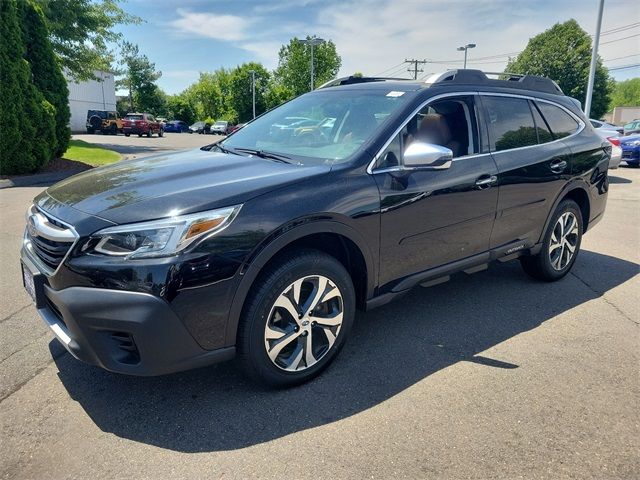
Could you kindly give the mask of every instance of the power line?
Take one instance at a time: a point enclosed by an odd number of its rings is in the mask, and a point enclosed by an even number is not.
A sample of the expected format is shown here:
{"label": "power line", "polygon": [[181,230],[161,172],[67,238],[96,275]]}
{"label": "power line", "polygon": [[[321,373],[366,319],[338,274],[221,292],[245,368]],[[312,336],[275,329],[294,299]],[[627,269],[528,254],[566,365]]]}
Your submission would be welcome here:
{"label": "power line", "polygon": [[401,62],[397,64],[389,68],[388,68],[377,74],[374,76],[381,76],[386,73],[392,70],[396,70],[397,68],[401,66],[404,68],[404,63],[406,62]]}
{"label": "power line", "polygon": [[[636,23],[634,23],[625,25],[609,30],[602,32],[601,35],[608,35],[617,33],[631,29],[635,28],[639,26],[640,26],[640,22]],[[592,36],[594,35],[589,35]]]}
{"label": "power line", "polygon": [[639,34],[630,35],[630,36],[623,37],[605,42],[600,43],[600,45],[603,45],[612,43],[627,39],[636,37],[640,36],[640,32]]}
{"label": "power line", "polygon": [[636,68],[640,67],[640,63],[637,63],[635,64],[626,65],[622,66],[612,67],[608,69],[609,71],[622,70],[627,69]]}
{"label": "power line", "polygon": [[408,68],[407,71],[412,72],[413,72],[413,76],[414,80],[417,80],[417,76],[418,72],[423,72],[423,70],[418,68],[419,64],[423,65],[427,63],[427,61],[426,60],[422,60],[412,59],[411,60],[405,59],[404,63],[406,63],[413,64],[413,68]]}
{"label": "power line", "polygon": [[628,58],[638,56],[640,55],[640,53],[635,53],[637,54],[632,54],[614,58],[603,60],[605,62],[615,61],[616,60]]}

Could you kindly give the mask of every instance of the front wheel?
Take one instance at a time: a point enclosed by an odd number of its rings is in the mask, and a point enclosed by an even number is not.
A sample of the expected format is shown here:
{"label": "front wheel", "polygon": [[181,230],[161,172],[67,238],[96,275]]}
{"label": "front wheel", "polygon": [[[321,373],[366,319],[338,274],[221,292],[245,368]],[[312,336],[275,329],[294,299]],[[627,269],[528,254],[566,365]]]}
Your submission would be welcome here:
{"label": "front wheel", "polygon": [[329,365],[343,346],[351,328],[355,313],[355,292],[350,276],[342,264],[333,257],[319,251],[306,249],[296,251],[274,264],[258,278],[244,308],[238,332],[238,349],[240,358],[248,374],[256,380],[269,386],[284,387],[302,383],[315,377]]}
{"label": "front wheel", "polygon": [[164,132],[161,128],[158,132],[158,136],[161,137],[163,137]]}
{"label": "front wheel", "polygon": [[571,269],[577,257],[580,248],[583,230],[583,221],[580,207],[572,200],[564,200],[558,206],[545,233],[541,250],[537,255],[521,257],[520,261],[523,268],[527,274],[536,279],[551,282],[563,278]]}

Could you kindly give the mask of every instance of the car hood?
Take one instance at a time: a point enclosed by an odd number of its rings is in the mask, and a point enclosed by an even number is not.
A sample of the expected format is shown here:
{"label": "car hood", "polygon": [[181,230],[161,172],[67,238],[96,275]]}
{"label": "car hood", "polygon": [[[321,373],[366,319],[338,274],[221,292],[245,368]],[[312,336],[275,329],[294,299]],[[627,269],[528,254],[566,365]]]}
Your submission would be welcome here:
{"label": "car hood", "polygon": [[60,203],[82,212],[119,224],[162,218],[172,215],[190,213],[239,204],[264,193],[330,171],[330,165],[304,166],[281,163],[266,159],[199,150],[192,150],[183,152],[156,156],[137,160],[125,161],[85,172],[58,183],[46,190],[36,201],[44,207],[48,196]]}

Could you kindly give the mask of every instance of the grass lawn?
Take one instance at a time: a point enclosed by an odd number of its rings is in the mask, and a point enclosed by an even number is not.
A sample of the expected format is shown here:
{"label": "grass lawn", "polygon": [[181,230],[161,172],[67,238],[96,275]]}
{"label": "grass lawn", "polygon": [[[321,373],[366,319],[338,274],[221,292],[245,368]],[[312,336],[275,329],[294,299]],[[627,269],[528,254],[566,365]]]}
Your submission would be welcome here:
{"label": "grass lawn", "polygon": [[69,147],[63,156],[63,158],[82,162],[94,166],[100,166],[116,162],[122,159],[120,154],[116,152],[102,148],[96,145],[79,140],[72,139],[70,142]]}

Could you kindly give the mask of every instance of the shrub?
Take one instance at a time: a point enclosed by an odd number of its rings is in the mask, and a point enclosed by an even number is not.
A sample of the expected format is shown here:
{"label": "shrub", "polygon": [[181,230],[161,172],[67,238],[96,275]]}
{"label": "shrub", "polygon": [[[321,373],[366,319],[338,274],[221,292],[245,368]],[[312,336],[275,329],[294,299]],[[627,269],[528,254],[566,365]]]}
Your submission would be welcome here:
{"label": "shrub", "polygon": [[60,66],[49,39],[49,34],[42,11],[32,0],[28,0],[19,2],[19,12],[21,20],[23,38],[26,48],[25,58],[29,62],[31,70],[33,83],[49,103],[54,108],[55,130],[53,150],[53,156],[61,156],[66,150],[69,144],[70,136],[69,122],[70,118],[70,111],[68,103],[69,94],[66,80],[63,75]]}

